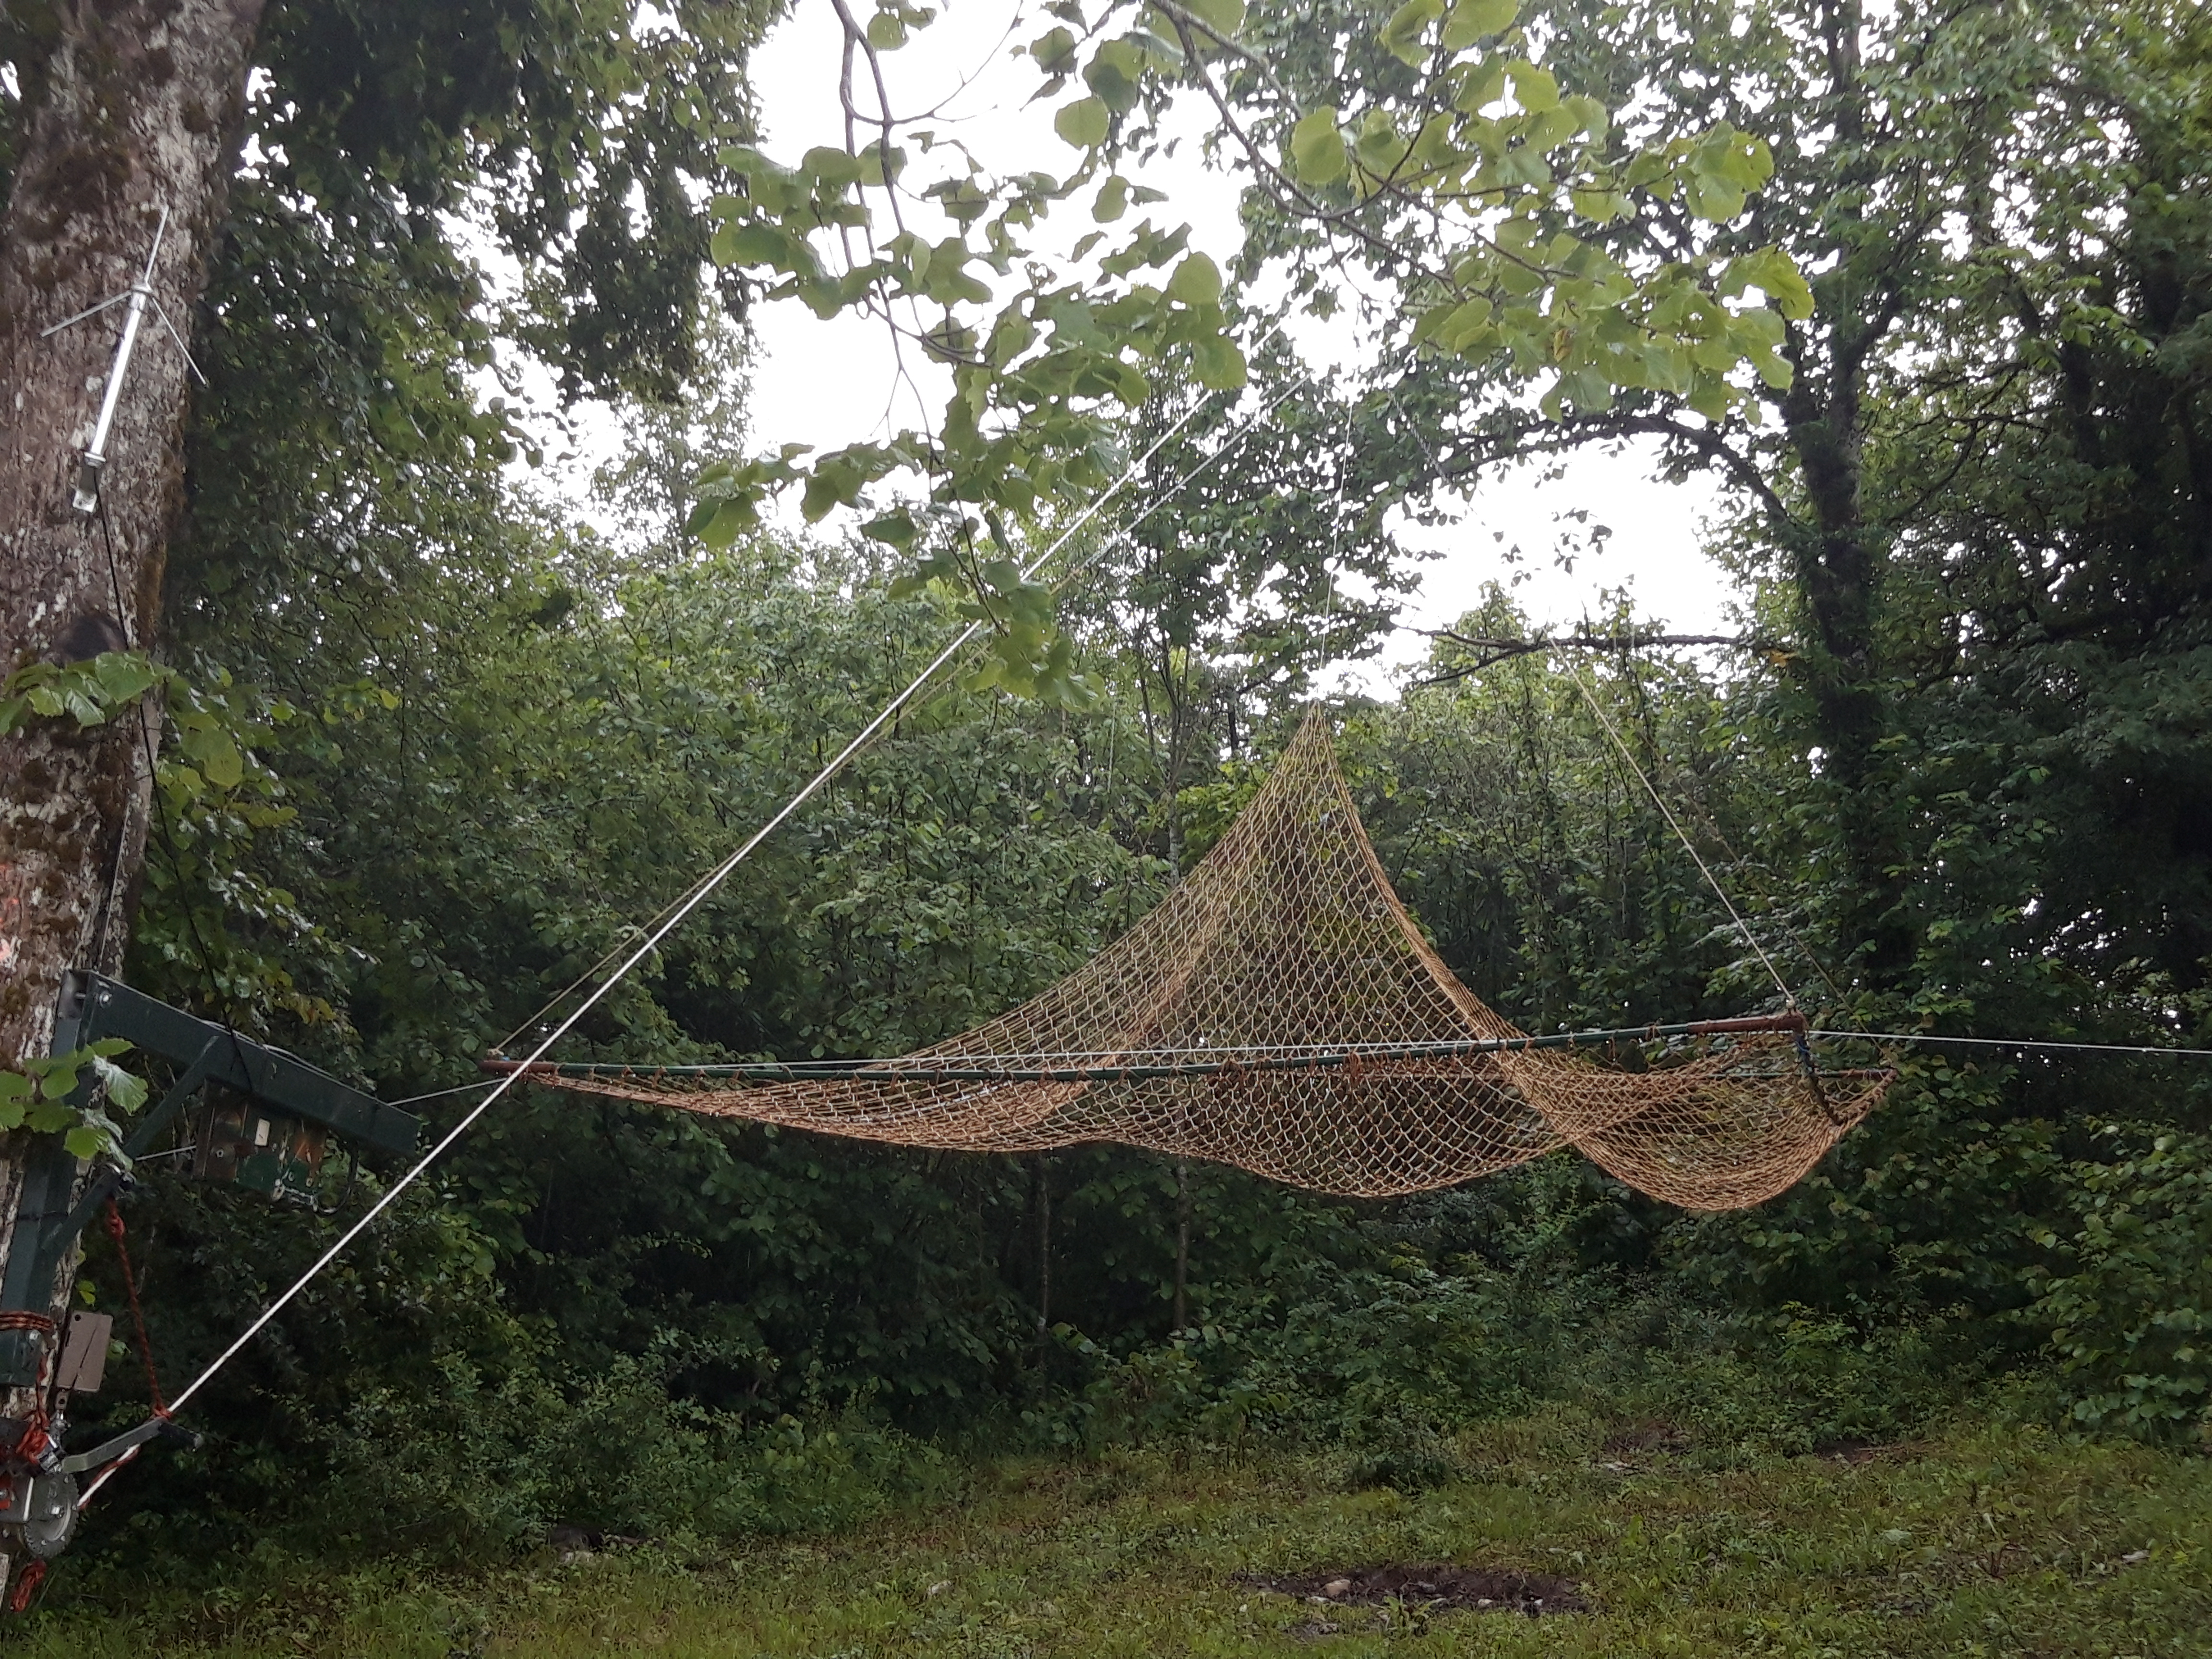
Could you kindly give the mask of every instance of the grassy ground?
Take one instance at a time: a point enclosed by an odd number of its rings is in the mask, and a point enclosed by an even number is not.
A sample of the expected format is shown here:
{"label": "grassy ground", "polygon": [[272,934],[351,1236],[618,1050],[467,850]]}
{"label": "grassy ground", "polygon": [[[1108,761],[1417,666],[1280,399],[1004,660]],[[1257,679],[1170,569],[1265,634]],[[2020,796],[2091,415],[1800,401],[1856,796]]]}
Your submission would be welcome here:
{"label": "grassy ground", "polygon": [[[603,1550],[563,1561],[552,1552],[499,1571],[462,1576],[392,1567],[336,1573],[274,1559],[235,1566],[224,1585],[193,1592],[106,1590],[32,1616],[8,1633],[10,1659],[198,1655],[543,1656],[650,1653],[667,1659],[938,1655],[971,1656],[1213,1655],[1793,1655],[2203,1656],[2212,1647],[2212,1461],[2124,1448],[2070,1446],[2037,1431],[1982,1427],[1855,1455],[1764,1459],[1668,1448],[1662,1432],[1607,1436],[1595,1420],[1563,1414],[1471,1432],[1457,1448],[1469,1478],[1425,1492],[1348,1491],[1328,1461],[1121,1455],[1088,1463],[1013,1460],[978,1471],[963,1503],[890,1516],[848,1535],[713,1549],[667,1544]],[[1255,1587],[1249,1579],[1392,1562],[1457,1563],[1560,1574],[1581,1584],[1593,1610],[1536,1618],[1510,1612],[1328,1607]]]}

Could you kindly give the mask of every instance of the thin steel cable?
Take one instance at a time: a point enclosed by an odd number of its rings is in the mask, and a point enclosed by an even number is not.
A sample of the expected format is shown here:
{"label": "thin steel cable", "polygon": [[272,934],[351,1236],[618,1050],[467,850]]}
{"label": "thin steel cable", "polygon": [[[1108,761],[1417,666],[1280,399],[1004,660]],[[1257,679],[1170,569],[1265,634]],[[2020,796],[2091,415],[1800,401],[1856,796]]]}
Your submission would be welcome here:
{"label": "thin steel cable", "polygon": [[1602,708],[1579,668],[1570,666],[1570,675],[1595,715],[1726,910],[1735,926],[1767,972],[1790,1009],[1798,1008],[1797,999],[1665,801],[1634,757],[1608,714]]}
{"label": "thin steel cable", "polygon": [[472,1083],[383,1102],[386,1105],[396,1108],[446,1097],[492,1086],[490,1081],[481,1079]]}
{"label": "thin steel cable", "polygon": [[2029,1049],[2187,1058],[2212,1058],[2212,1048],[2179,1048],[2015,1038],[1956,1036],[1920,1033],[1877,1032],[1812,1030],[1807,1034],[1813,1038],[1837,1041],[1990,1047],[2009,1049]]}
{"label": "thin steel cable", "polygon": [[[175,1396],[171,1410],[180,1410],[486,1113],[605,996],[641,963],[772,833],[782,825],[886,726],[984,628],[981,621],[970,623],[852,739],[772,817],[657,922],[637,947],[535,1047],[514,1072],[500,1079],[417,1163],[381,1195],[230,1344]],[[1169,428],[1021,573],[1029,580],[1110,501],[1146,462],[1218,394],[1209,393]],[[1290,395],[1286,392],[1238,428],[1222,447],[1237,441]],[[100,1472],[79,1500],[82,1508],[118,1464]],[[1139,521],[1166,498],[1162,495],[1148,504],[1134,522]]]}
{"label": "thin steel cable", "polygon": [[[709,1077],[756,1071],[832,1080],[863,1072],[879,1077],[882,1069],[907,1063],[908,1075],[921,1077],[936,1069],[988,1065],[1016,1069],[1100,1062],[1093,1069],[1109,1072],[1129,1051],[1093,1048],[1024,1050],[930,1051],[926,1066],[903,1054],[846,1060],[752,1061],[630,1066],[617,1062],[562,1063],[562,1076]],[[1541,1036],[1466,1043],[1422,1042],[1355,1042],[1193,1046],[1152,1045],[1143,1050],[1145,1063],[1184,1060],[1231,1063],[1258,1059],[1348,1056],[1382,1059],[1416,1057],[1449,1052],[1519,1047],[1548,1039]],[[1916,1044],[1943,1044],[2179,1058],[2212,1058],[2212,1048],[1894,1032],[1814,1029],[1805,1031],[1808,1037],[1826,1041]],[[1634,1026],[1601,1031],[1550,1034],[1551,1042],[1564,1037],[1589,1042],[1630,1041],[1643,1034],[1659,1040],[1679,1033],[1673,1027]]]}

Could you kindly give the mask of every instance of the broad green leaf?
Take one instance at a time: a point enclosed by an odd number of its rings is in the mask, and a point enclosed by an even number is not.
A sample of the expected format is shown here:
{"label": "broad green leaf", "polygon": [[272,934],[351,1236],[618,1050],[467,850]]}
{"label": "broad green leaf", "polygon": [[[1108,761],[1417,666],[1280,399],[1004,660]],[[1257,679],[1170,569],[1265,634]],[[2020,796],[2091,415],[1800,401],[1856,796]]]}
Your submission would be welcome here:
{"label": "broad green leaf", "polygon": [[133,1113],[146,1103],[146,1079],[135,1077],[105,1055],[93,1055],[93,1075],[99,1079],[112,1107],[121,1113]]}
{"label": "broad green leaf", "polygon": [[1301,118],[1293,126],[1289,143],[1289,157],[1292,173],[1300,182],[1315,186],[1326,185],[1342,178],[1349,168],[1349,155],[1339,125],[1336,108],[1323,105]]}
{"label": "broad green leaf", "polygon": [[727,265],[781,264],[790,240],[785,231],[770,225],[755,222],[740,225],[726,224],[717,230],[712,242],[712,254],[718,264]]}
{"label": "broad green leaf", "polygon": [[842,502],[842,494],[836,480],[824,471],[817,471],[807,478],[802,490],[801,510],[805,520],[810,524],[817,523]]}
{"label": "broad green leaf", "polygon": [[24,1120],[25,1127],[38,1133],[51,1133],[73,1127],[78,1121],[77,1110],[65,1101],[42,1100],[27,1109]]}
{"label": "broad green leaf", "polygon": [[867,23],[866,32],[869,44],[878,51],[885,52],[897,50],[907,42],[906,23],[896,13],[879,10]]}
{"label": "broad green leaf", "polygon": [[1047,76],[1061,76],[1073,74],[1077,67],[1075,37],[1066,27],[1054,28],[1031,44],[1027,50]]}
{"label": "broad green leaf", "polygon": [[1139,96],[1146,52],[1140,43],[1125,38],[1102,45],[1083,72],[1085,82],[1114,114],[1126,114],[1134,108]]}
{"label": "broad green leaf", "polygon": [[1739,257],[1729,264],[1717,288],[1720,294],[1731,297],[1741,294],[1746,287],[1755,286],[1766,295],[1781,315],[1797,321],[1811,315],[1814,299],[1808,284],[1793,260],[1778,246]]}
{"label": "broad green leaf", "polygon": [[1419,67],[1426,60],[1430,52],[1424,38],[1429,25],[1443,14],[1443,0],[1407,0],[1380,29],[1377,37],[1382,46],[1407,66]]}
{"label": "broad green leaf", "polygon": [[1218,303],[1223,291],[1222,276],[1214,262],[1204,252],[1192,252],[1180,262],[1166,286],[1167,295],[1182,304],[1195,307]]}
{"label": "broad green leaf", "polygon": [[1473,114],[1503,99],[1506,82],[1505,67],[1502,64],[1493,64],[1469,65],[1462,70],[1458,89],[1453,99],[1453,107],[1463,113]]}
{"label": "broad green leaf", "polygon": [[1484,296],[1478,295],[1453,308],[1441,321],[1434,332],[1437,342],[1443,349],[1457,353],[1465,343],[1490,323],[1494,310],[1491,301]]}
{"label": "broad green leaf", "polygon": [[1616,192],[1601,188],[1576,188],[1570,194],[1575,211],[1581,216],[1595,223],[1606,223],[1623,216],[1630,210],[1626,199]]}
{"label": "broad green leaf", "polygon": [[861,166],[858,157],[841,149],[830,146],[818,146],[808,150],[802,158],[799,169],[809,177],[820,182],[842,187],[856,182],[860,176]]}
{"label": "broad green leaf", "polygon": [[1110,175],[1101,187],[1094,200],[1091,215],[1096,222],[1104,223],[1119,220],[1127,210],[1129,193],[1129,181],[1120,174]]}
{"label": "broad green leaf", "polygon": [[137,653],[103,653],[94,660],[93,672],[103,692],[111,702],[120,703],[135,699],[155,684],[158,677],[155,667]]}
{"label": "broad green leaf", "polygon": [[1223,335],[1204,337],[1194,344],[1194,368],[1200,384],[1214,391],[1231,391],[1241,389],[1248,381],[1248,369],[1244,356],[1235,343]]}
{"label": "broad green leaf", "polygon": [[1362,123],[1353,149],[1364,170],[1380,179],[1394,176],[1406,156],[1409,146],[1386,109],[1377,107],[1370,110]]}
{"label": "broad green leaf", "polygon": [[96,1157],[109,1142],[109,1137],[99,1128],[88,1125],[81,1125],[68,1130],[64,1137],[64,1144],[70,1155],[82,1160],[89,1160]]}
{"label": "broad green leaf", "polygon": [[1518,14],[1517,0],[1456,0],[1447,17],[1441,39],[1446,51],[1461,51],[1484,37],[1501,33],[1510,26]]}
{"label": "broad green leaf", "polygon": [[1512,82],[1516,100],[1523,109],[1531,113],[1539,113],[1556,107],[1560,100],[1556,78],[1547,70],[1523,60],[1516,60],[1506,65],[1506,72]]}
{"label": "broad green leaf", "polygon": [[860,526],[862,534],[902,550],[910,545],[920,533],[908,509],[902,507],[867,522]]}
{"label": "broad green leaf", "polygon": [[1244,0],[1186,0],[1184,8],[1224,40],[1233,38],[1241,27],[1246,13]]}
{"label": "broad green leaf", "polygon": [[1092,149],[1105,141],[1110,124],[1110,113],[1105,103],[1097,96],[1088,96],[1065,106],[1054,115],[1054,131],[1062,140],[1079,149]]}

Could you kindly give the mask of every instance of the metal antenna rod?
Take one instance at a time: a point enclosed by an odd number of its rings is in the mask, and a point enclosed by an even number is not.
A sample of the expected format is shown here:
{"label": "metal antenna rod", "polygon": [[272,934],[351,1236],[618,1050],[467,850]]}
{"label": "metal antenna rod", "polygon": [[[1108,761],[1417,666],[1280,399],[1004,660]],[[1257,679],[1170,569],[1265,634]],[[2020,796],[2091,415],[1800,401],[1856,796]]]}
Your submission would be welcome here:
{"label": "metal antenna rod", "polygon": [[72,507],[88,515],[98,509],[101,474],[106,458],[106,449],[125,378],[146,312],[150,305],[185,354],[188,368],[197,375],[200,374],[182,339],[152,292],[151,279],[170,215],[164,204],[142,274],[131,288],[43,331],[40,337],[48,337],[118,303],[126,303],[125,317],[88,447],[81,458]]}

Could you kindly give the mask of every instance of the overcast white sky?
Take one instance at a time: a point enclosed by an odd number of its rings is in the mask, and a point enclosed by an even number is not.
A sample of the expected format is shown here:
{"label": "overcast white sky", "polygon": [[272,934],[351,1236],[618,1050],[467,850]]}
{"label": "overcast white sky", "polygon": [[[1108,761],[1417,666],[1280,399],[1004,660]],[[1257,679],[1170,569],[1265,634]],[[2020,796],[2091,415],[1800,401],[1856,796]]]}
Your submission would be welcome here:
{"label": "overcast white sky", "polygon": [[[1731,592],[1725,574],[1698,550],[1698,525],[1717,499],[1709,480],[1674,487],[1656,480],[1647,452],[1583,454],[1568,461],[1564,478],[1546,483],[1531,470],[1486,479],[1457,526],[1407,528],[1408,543],[1441,555],[1423,566],[1420,592],[1401,619],[1413,628],[1447,626],[1475,602],[1485,580],[1517,581],[1516,596],[1538,623],[1566,625],[1598,609],[1601,589],[1629,586],[1645,616],[1692,632],[1723,629]],[[799,441],[824,449],[935,420],[945,386],[939,371],[909,350],[902,367],[882,325],[849,318],[823,322],[794,300],[756,308],[759,354],[753,368],[750,419],[758,448]],[[894,107],[901,116],[931,112],[927,126],[942,138],[957,137],[988,172],[1070,170],[1078,158],[1050,130],[1054,101],[1026,103],[1040,83],[1033,65],[1007,54],[1048,27],[1033,0],[951,0],[944,15],[884,60]],[[845,141],[837,91],[841,39],[830,0],[800,0],[752,60],[766,149],[791,161],[809,147]],[[1200,166],[1194,125],[1173,157],[1129,176],[1167,192],[1169,199],[1143,210],[1165,227],[1189,222],[1195,242],[1224,264],[1238,234],[1234,181]],[[1356,343],[1312,325],[1294,335],[1311,362],[1341,363]],[[1068,204],[1044,241],[1063,246],[1092,227],[1080,204]],[[1591,550],[1586,526],[1561,519],[1577,508],[1614,532],[1601,551]],[[1419,659],[1427,642],[1407,630],[1384,659],[1386,665]],[[1554,551],[1571,540],[1577,551],[1571,569],[1555,561]],[[1368,669],[1354,677],[1372,690],[1383,690],[1384,674]],[[1500,552],[1515,545],[1527,556],[1509,566]]]}

